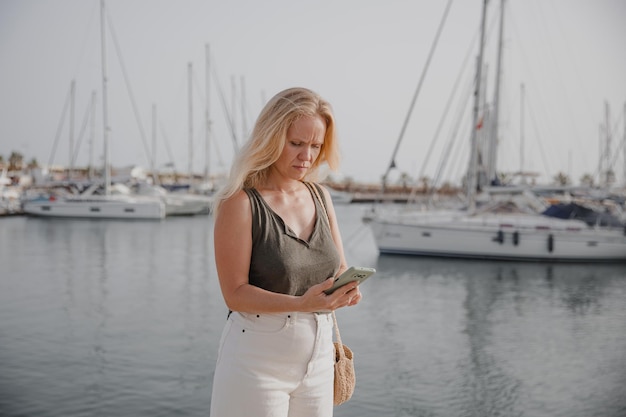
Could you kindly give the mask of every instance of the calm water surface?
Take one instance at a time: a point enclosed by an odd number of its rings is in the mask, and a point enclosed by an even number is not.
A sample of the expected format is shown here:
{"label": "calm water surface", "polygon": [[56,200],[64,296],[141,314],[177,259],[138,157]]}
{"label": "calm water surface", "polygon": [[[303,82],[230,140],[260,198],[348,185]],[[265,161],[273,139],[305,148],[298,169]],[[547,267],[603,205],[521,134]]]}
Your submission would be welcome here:
{"label": "calm water surface", "polygon": [[[357,387],[353,400],[335,409],[335,416],[430,416],[626,417],[626,265],[572,265],[442,260],[378,255],[369,229],[360,223],[361,205],[338,207],[349,263],[376,267],[379,273],[361,286],[364,297],[361,305],[338,312],[343,339],[355,352]],[[65,417],[88,416],[143,417],[208,415],[215,353],[226,313],[218,286],[213,259],[211,217],[201,216],[151,222],[59,220],[13,217],[0,220],[0,416]]]}

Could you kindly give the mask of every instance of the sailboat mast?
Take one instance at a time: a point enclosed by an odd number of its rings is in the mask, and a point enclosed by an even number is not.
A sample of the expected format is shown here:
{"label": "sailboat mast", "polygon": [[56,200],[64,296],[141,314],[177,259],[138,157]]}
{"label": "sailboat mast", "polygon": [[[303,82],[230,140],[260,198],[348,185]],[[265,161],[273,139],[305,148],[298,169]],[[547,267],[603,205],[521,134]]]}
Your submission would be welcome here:
{"label": "sailboat mast", "polygon": [[503,36],[505,0],[501,0],[500,11],[500,21],[496,75],[496,81],[494,95],[494,107],[492,119],[492,127],[490,133],[489,148],[488,175],[488,180],[494,182],[497,180],[497,171],[496,167],[497,159],[497,149],[499,133],[499,117],[500,95],[501,72],[502,64]]}
{"label": "sailboat mast", "polygon": [[192,64],[190,61],[188,64],[188,166],[189,184],[193,183],[192,182],[193,176],[193,117],[192,82]]}
{"label": "sailboat mast", "polygon": [[92,90],[91,101],[90,135],[89,158],[89,169],[88,177],[91,181],[94,176],[94,161],[94,151],[95,129],[96,102],[96,92]]}
{"label": "sailboat mast", "polygon": [[522,184],[526,184],[526,177],[524,174],[524,106],[525,92],[524,83],[521,84],[520,91],[520,127],[519,142],[520,146],[519,153],[519,172],[521,176],[522,180]]}
{"label": "sailboat mast", "polygon": [[231,111],[232,123],[233,137],[237,138],[237,115],[237,97],[236,80],[234,75],[231,75]]}
{"label": "sailboat mast", "polygon": [[208,184],[210,173],[210,136],[211,132],[210,111],[210,51],[209,44],[205,44],[205,87],[206,91],[205,118],[205,158],[204,181]]}
{"label": "sailboat mast", "polygon": [[105,1],[101,0],[101,52],[102,74],[102,85],[103,115],[103,132],[104,154],[105,189],[105,195],[110,195],[110,188],[111,176],[109,163],[110,157],[110,152],[108,140],[108,134],[109,130],[107,108],[107,83],[108,83],[106,54],[105,25]]}
{"label": "sailboat mast", "polygon": [[75,114],[75,80],[71,80],[71,87],[70,115],[69,136],[69,161],[68,178],[70,181],[73,175],[74,167],[74,136]]}
{"label": "sailboat mast", "polygon": [[151,165],[151,169],[153,180],[153,184],[157,184],[159,183],[158,179],[158,175],[156,166],[157,140],[157,108],[155,102],[152,105],[152,153],[150,165]]}
{"label": "sailboat mast", "polygon": [[612,134],[610,126],[610,111],[609,104],[607,100],[605,100],[605,144],[604,149],[605,171],[601,173],[603,176],[603,184],[606,188],[610,185],[611,179],[611,138]]}
{"label": "sailboat mast", "polygon": [[241,88],[240,95],[241,121],[241,126],[242,130],[241,133],[244,140],[248,130],[246,120],[246,99],[245,78],[241,75],[240,80]]}
{"label": "sailboat mast", "polygon": [[478,117],[480,98],[480,87],[482,72],[482,66],[484,50],[485,22],[487,5],[488,0],[484,0],[482,12],[480,41],[479,46],[479,54],[476,65],[476,72],[474,96],[474,103],[470,146],[470,160],[467,178],[468,178],[467,185],[468,189],[467,191],[469,203],[469,210],[475,210],[475,195],[477,183],[478,148],[477,138],[478,128]]}

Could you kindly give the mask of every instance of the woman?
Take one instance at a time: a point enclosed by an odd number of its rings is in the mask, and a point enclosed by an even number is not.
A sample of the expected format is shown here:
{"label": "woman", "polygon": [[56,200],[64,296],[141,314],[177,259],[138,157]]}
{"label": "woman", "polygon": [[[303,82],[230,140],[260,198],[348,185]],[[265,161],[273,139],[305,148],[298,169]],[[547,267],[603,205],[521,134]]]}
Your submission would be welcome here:
{"label": "woman", "polygon": [[214,240],[216,265],[223,298],[230,311],[220,344],[213,385],[211,417],[242,416],[291,416],[333,416],[333,377],[332,310],[357,304],[362,298],[356,283],[350,283],[328,296],[323,291],[332,287],[333,279],[347,268],[335,212],[328,191],[314,182],[323,163],[335,170],[338,166],[338,147],[333,113],[329,103],[311,90],[293,87],[279,93],[270,100],[259,115],[250,139],[235,160],[228,182],[216,198]]}

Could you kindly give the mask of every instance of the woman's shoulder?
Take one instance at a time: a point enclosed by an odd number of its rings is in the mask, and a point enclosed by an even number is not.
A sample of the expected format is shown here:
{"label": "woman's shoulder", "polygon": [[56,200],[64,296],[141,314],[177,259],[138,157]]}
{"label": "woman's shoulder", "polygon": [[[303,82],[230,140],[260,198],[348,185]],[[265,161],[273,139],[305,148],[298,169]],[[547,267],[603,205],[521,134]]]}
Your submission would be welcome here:
{"label": "woman's shoulder", "polygon": [[220,206],[220,212],[224,211],[233,213],[234,212],[238,212],[242,210],[249,212],[250,202],[247,190],[242,190],[237,191],[231,196],[223,200]]}

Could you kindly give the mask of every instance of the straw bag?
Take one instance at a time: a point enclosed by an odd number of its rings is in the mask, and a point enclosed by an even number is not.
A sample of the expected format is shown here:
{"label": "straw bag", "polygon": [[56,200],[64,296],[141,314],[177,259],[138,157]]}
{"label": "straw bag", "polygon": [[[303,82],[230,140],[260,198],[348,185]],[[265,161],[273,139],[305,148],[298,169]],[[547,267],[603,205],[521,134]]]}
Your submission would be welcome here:
{"label": "straw bag", "polygon": [[[335,313],[336,312],[332,311],[336,340],[334,343],[335,352],[334,375],[334,405],[339,405],[344,403],[350,399],[354,391],[356,383],[352,349],[342,343]],[[330,222],[326,208],[326,204],[324,199],[320,195],[317,184],[312,183],[311,187],[317,198],[324,208],[324,213],[330,227]]]}
{"label": "straw bag", "polygon": [[332,313],[334,324],[336,338],[337,342],[334,342],[335,352],[334,377],[334,405],[338,405],[342,404],[350,399],[354,391],[356,382],[353,358],[353,353],[350,348],[342,343],[334,310]]}

